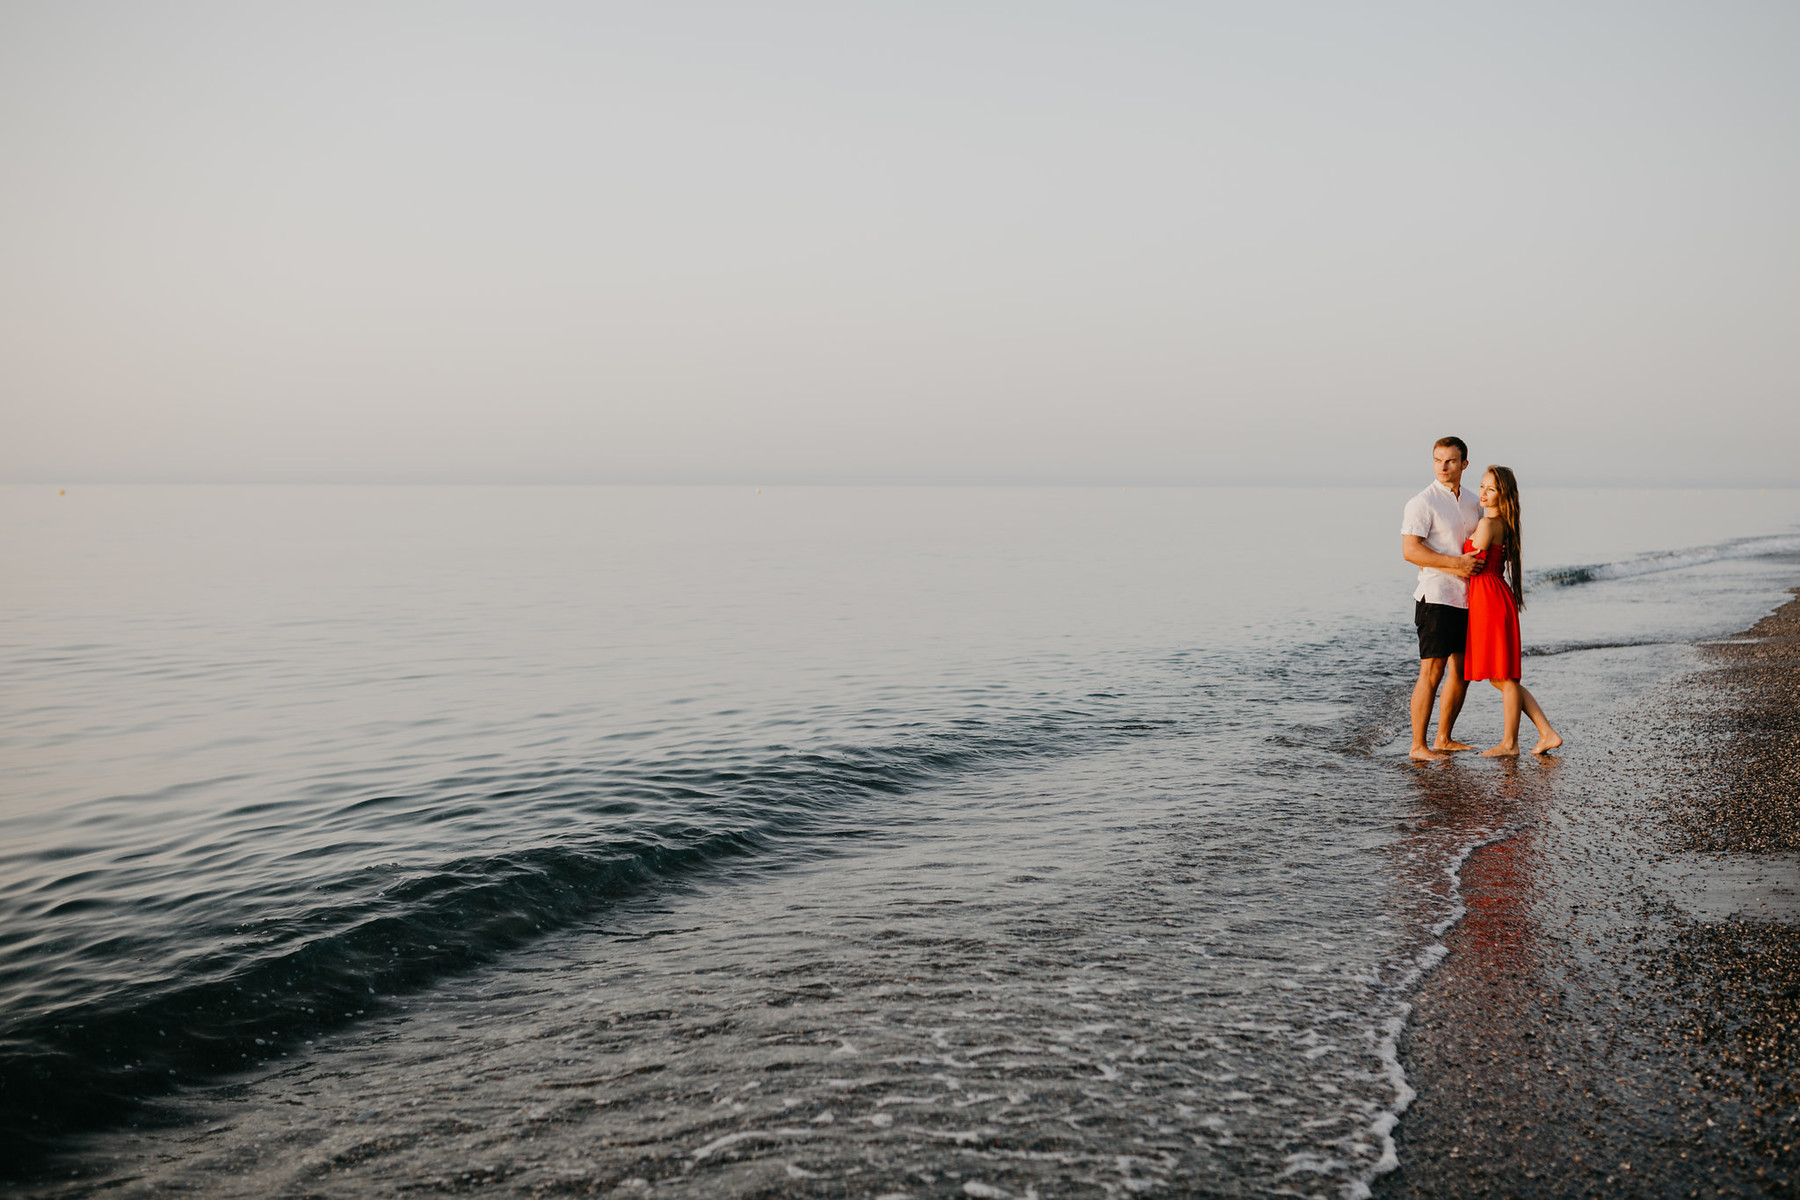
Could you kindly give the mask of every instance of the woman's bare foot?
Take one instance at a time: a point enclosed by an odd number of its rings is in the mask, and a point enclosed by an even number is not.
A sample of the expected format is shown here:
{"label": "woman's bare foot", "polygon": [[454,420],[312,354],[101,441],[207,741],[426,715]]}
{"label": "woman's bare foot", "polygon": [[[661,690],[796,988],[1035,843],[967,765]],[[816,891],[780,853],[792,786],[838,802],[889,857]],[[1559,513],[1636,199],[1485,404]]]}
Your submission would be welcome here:
{"label": "woman's bare foot", "polygon": [[1467,751],[1474,748],[1470,745],[1453,740],[1447,741],[1441,739],[1433,744],[1432,749],[1441,752],[1454,752]]}
{"label": "woman's bare foot", "polygon": [[1481,757],[1517,757],[1520,751],[1518,746],[1516,742],[1502,742],[1482,752]]}
{"label": "woman's bare foot", "polygon": [[1542,755],[1563,746],[1563,739],[1552,729],[1547,733],[1541,735],[1539,740],[1532,752],[1535,755]]}
{"label": "woman's bare foot", "polygon": [[1413,760],[1422,761],[1442,761],[1448,759],[1449,755],[1426,747],[1422,745],[1414,745],[1410,752],[1410,756]]}

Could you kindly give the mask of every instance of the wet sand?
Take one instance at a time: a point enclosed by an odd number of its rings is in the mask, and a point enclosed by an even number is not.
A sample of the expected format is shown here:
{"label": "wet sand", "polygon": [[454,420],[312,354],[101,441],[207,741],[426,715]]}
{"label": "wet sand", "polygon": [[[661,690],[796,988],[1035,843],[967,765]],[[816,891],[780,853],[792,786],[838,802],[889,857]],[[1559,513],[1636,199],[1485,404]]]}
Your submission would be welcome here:
{"label": "wet sand", "polygon": [[1422,986],[1400,1056],[1418,1096],[1397,1131],[1400,1168],[1376,1182],[1377,1197],[1792,1196],[1800,1190],[1800,602],[1796,599],[1731,643],[1696,647],[1692,673],[1671,688],[1652,689],[1606,723],[1577,731],[1562,762],[1518,764],[1526,792],[1517,833],[1473,853],[1461,872],[1467,916],[1444,940],[1450,955]]}

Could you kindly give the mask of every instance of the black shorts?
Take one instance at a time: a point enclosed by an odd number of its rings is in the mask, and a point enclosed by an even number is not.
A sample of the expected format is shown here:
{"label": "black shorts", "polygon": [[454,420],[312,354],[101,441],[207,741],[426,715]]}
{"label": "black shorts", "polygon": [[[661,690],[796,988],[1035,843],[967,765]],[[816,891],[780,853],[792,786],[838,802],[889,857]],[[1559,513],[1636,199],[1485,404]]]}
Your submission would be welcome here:
{"label": "black shorts", "polygon": [[1436,659],[1463,654],[1467,639],[1468,612],[1466,608],[1430,603],[1419,599],[1415,604],[1415,624],[1418,630],[1420,659]]}

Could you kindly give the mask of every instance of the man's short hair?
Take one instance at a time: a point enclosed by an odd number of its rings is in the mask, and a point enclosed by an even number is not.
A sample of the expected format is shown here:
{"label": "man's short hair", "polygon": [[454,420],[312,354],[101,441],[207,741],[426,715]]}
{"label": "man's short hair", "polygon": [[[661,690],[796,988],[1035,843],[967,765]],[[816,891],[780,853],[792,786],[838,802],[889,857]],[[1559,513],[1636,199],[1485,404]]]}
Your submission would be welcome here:
{"label": "man's short hair", "polygon": [[1438,439],[1434,444],[1434,448],[1453,447],[1458,451],[1459,458],[1466,462],[1468,458],[1468,449],[1463,440],[1454,436],[1447,436]]}

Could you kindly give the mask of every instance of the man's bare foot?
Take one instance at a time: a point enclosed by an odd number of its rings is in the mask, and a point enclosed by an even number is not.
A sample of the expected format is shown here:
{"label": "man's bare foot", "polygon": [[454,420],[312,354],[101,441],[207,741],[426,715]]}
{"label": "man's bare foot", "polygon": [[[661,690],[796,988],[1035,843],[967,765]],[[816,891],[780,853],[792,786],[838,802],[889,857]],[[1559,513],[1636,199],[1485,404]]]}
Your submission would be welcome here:
{"label": "man's bare foot", "polygon": [[1542,755],[1563,746],[1563,739],[1553,730],[1547,734],[1542,735],[1531,753],[1535,755]]}
{"label": "man's bare foot", "polygon": [[1410,756],[1413,760],[1422,761],[1442,761],[1448,759],[1449,755],[1421,745],[1414,745],[1410,752]]}
{"label": "man's bare foot", "polygon": [[1481,757],[1517,757],[1520,751],[1518,746],[1516,742],[1502,742],[1482,752]]}
{"label": "man's bare foot", "polygon": [[1473,746],[1454,740],[1444,740],[1440,739],[1433,744],[1432,749],[1441,752],[1458,752],[1472,750]]}

